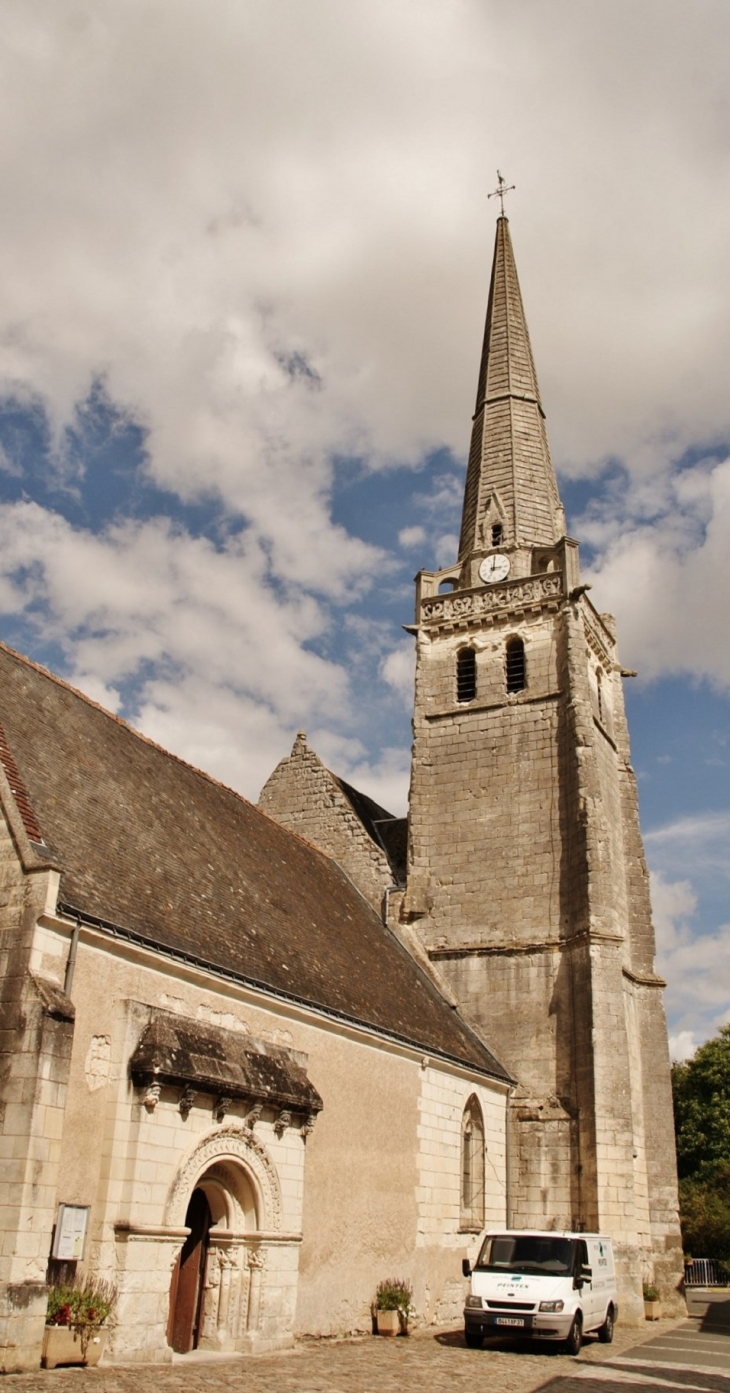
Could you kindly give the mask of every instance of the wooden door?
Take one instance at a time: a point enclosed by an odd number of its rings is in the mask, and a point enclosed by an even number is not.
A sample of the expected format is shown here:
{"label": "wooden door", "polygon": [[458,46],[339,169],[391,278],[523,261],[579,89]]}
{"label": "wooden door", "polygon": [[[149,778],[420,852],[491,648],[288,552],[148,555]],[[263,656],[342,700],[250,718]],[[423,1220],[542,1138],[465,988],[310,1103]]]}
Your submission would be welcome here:
{"label": "wooden door", "polygon": [[203,1281],[205,1270],[211,1215],[207,1199],[202,1189],[194,1189],[184,1221],[191,1231],[185,1241],[174,1270],[170,1290],[170,1318],[168,1328],[168,1340],[175,1352],[186,1353],[198,1346],[202,1313]]}

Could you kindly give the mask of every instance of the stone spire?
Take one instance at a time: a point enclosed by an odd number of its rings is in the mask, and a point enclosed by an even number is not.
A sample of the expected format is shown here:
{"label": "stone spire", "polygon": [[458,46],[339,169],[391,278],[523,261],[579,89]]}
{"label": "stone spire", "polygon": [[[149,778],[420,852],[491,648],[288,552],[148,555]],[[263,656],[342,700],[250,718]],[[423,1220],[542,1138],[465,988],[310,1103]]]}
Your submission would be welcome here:
{"label": "stone spire", "polygon": [[497,221],[494,255],[466,485],[459,551],[459,560],[497,546],[501,549],[554,545],[565,533],[565,522],[548,445],[538,385],[510,237],[508,219],[501,215]]}

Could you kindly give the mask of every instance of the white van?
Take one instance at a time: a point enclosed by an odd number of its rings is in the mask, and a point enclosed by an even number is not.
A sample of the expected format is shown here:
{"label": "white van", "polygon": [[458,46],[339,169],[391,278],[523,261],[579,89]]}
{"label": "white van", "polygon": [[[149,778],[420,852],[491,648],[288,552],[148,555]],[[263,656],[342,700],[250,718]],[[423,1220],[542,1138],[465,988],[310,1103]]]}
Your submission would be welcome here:
{"label": "white van", "polygon": [[594,1330],[605,1343],[611,1342],[618,1309],[614,1261],[611,1239],[601,1235],[582,1233],[512,1230],[486,1232],[474,1267],[465,1259],[462,1264],[463,1276],[472,1278],[464,1312],[466,1344],[478,1348],[486,1334],[509,1333],[516,1336],[563,1341],[568,1354],[579,1354],[583,1333]]}

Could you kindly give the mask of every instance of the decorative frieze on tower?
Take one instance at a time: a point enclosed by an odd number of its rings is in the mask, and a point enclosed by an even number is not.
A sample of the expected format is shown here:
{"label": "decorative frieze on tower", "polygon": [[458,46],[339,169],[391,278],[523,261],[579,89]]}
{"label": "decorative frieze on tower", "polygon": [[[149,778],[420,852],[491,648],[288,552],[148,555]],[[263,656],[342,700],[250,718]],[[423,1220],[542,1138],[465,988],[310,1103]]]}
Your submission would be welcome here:
{"label": "decorative frieze on tower", "polygon": [[580,583],[577,543],[566,534],[507,223],[502,215],[497,231],[458,555],[455,565],[417,578],[416,618],[417,661],[407,886],[402,909],[467,1016],[519,1081],[512,1103],[511,1222],[516,1226],[585,1228],[613,1234],[620,1254],[625,1300],[639,1314],[642,1278],[652,1277],[670,1297],[682,1272],[667,1037],[660,980],[654,973],[654,938],[613,619],[594,608]]}

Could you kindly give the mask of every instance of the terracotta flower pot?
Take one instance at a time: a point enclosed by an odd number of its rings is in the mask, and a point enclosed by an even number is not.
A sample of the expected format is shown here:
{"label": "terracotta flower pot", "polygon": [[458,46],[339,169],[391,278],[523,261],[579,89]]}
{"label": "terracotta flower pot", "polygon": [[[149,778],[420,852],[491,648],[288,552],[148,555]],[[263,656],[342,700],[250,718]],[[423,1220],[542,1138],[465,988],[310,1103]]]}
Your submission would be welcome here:
{"label": "terracotta flower pot", "polygon": [[397,1310],[382,1310],[378,1309],[376,1314],[378,1334],[386,1336],[396,1336],[399,1332],[400,1327],[399,1314]]}
{"label": "terracotta flower pot", "polygon": [[657,1300],[650,1301],[644,1300],[644,1307],[645,1319],[649,1321],[659,1320],[661,1316],[661,1303]]}
{"label": "terracotta flower pot", "polygon": [[51,1325],[45,1327],[42,1351],[42,1366],[47,1369],[52,1369],[59,1365],[81,1364],[92,1366],[98,1363],[106,1346],[108,1331],[100,1327],[92,1327],[82,1334],[78,1329],[66,1326]]}

